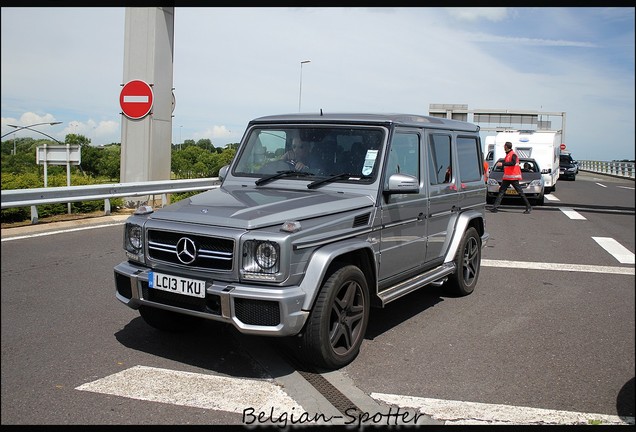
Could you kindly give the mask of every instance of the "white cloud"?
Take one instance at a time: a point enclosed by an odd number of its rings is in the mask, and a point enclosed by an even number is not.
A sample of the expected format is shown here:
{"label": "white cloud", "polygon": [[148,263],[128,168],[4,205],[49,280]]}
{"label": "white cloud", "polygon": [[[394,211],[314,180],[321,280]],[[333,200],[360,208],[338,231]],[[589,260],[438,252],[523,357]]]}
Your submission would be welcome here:
{"label": "white cloud", "polygon": [[507,8],[495,7],[483,7],[467,8],[461,7],[459,8],[448,8],[446,9],[451,16],[459,20],[470,21],[476,21],[484,19],[495,22],[501,21],[505,19],[509,16],[509,12]]}

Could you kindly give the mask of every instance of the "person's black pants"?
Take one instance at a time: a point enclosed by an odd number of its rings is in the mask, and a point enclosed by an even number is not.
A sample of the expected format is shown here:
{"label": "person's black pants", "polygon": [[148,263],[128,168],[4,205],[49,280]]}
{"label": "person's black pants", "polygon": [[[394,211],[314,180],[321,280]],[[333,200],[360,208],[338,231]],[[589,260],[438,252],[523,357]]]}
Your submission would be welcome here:
{"label": "person's black pants", "polygon": [[503,196],[510,185],[514,188],[524,201],[527,209],[532,208],[520,185],[518,180],[503,180],[499,189],[497,197],[494,206],[495,210],[500,204]]}

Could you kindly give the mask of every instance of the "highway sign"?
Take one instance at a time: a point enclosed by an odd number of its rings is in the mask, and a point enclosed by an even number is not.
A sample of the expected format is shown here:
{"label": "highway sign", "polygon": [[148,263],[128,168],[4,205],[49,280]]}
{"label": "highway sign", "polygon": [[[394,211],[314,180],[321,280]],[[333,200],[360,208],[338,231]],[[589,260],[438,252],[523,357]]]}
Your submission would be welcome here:
{"label": "highway sign", "polygon": [[123,114],[132,119],[139,119],[144,117],[149,114],[152,108],[154,98],[151,86],[142,80],[131,80],[123,86],[120,95],[120,104]]}

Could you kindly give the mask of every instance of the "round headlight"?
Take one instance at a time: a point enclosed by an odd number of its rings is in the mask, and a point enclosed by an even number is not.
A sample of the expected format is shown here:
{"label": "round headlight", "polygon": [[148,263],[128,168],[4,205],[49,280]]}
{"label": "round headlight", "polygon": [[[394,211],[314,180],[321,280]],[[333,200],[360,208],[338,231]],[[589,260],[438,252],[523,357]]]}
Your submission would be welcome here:
{"label": "round headlight", "polygon": [[128,239],[131,246],[135,249],[141,249],[143,245],[142,234],[142,230],[140,225],[134,225],[129,228],[129,232]]}
{"label": "round headlight", "polygon": [[255,259],[258,264],[261,268],[267,269],[271,268],[277,264],[278,258],[278,252],[276,248],[273,244],[267,242],[263,242],[258,245],[255,252]]}

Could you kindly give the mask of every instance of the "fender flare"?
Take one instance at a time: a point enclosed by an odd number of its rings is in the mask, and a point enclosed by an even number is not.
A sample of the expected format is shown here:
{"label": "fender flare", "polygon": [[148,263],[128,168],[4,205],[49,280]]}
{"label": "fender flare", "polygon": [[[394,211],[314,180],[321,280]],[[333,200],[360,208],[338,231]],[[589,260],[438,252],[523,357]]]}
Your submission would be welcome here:
{"label": "fender flare", "polygon": [[[304,278],[299,286],[305,294],[305,298],[302,307],[303,310],[310,310],[319,291],[322,285],[321,283],[324,278],[329,267],[334,260],[341,255],[360,250],[367,249],[373,256],[374,252],[372,247],[366,240],[356,239],[350,239],[340,242],[329,244],[315,251],[312,255],[306,269]],[[372,263],[375,272],[375,259]]]}
{"label": "fender flare", "polygon": [[[477,219],[483,219],[483,214],[474,210],[470,210],[460,214],[455,225],[453,237],[451,241],[450,246],[444,258],[444,263],[453,262],[461,241],[466,230],[472,220]],[[480,234],[482,241],[481,247],[483,247],[488,237],[485,237],[478,232]]]}

